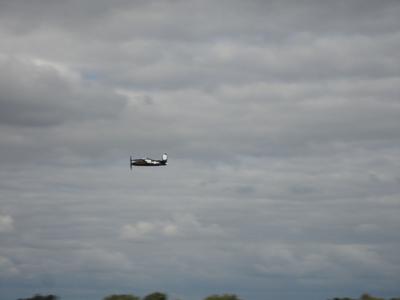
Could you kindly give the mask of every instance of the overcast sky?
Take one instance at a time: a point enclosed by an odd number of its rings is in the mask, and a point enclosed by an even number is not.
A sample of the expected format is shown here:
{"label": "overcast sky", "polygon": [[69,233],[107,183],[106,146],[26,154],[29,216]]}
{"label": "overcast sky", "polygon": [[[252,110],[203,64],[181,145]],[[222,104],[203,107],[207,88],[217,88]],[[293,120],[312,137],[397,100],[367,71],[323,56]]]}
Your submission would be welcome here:
{"label": "overcast sky", "polygon": [[[99,300],[112,293],[131,293],[142,296],[155,291],[167,292],[171,300],[200,300],[213,293],[234,293],[244,300],[323,300],[337,296],[357,297],[365,292],[384,297],[400,297],[400,1],[212,1],[0,0],[0,299],[13,300],[39,293],[53,293],[65,300]],[[160,158],[165,151],[169,156],[168,167],[129,169],[129,156]]]}

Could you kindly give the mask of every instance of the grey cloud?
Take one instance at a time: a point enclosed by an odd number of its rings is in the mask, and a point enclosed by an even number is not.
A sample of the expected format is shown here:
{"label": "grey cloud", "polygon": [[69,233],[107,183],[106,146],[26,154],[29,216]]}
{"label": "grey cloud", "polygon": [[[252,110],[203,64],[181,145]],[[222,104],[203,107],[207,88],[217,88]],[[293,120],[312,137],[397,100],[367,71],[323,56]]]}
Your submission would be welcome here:
{"label": "grey cloud", "polygon": [[7,278],[15,276],[19,272],[17,268],[15,266],[8,258],[0,256],[0,278],[4,279]]}
{"label": "grey cloud", "polygon": [[125,101],[122,97],[106,91],[102,87],[98,87],[94,84],[81,82],[75,78],[69,78],[52,66],[39,64],[33,62],[16,60],[18,59],[2,59],[2,68],[8,70],[2,74],[0,81],[2,92],[0,103],[2,109],[1,110],[0,120],[2,124],[29,126],[47,126],[58,125],[68,121],[84,120],[86,118],[104,118],[115,117],[124,107]]}
{"label": "grey cloud", "polygon": [[198,221],[196,217],[190,214],[183,215],[175,215],[173,219],[169,221],[140,221],[135,224],[128,224],[123,227],[121,231],[121,237],[128,240],[142,240],[166,238],[177,238],[201,239],[205,237],[216,237],[225,235],[223,229],[217,224],[203,224]]}
{"label": "grey cloud", "polygon": [[[358,297],[368,286],[388,298],[399,293],[399,143],[399,4],[395,1],[339,1],[322,3],[311,1],[188,1],[90,1],[83,3],[76,1],[1,1],[0,6],[0,140],[0,246],[0,277],[4,283],[0,288],[2,299],[11,300],[41,291],[60,295],[62,299],[99,299],[116,291],[141,294],[160,289],[184,299],[201,299],[211,293],[233,292],[248,300],[271,298],[325,299],[341,296]],[[169,165],[164,168],[129,168],[128,155],[158,157],[164,152],[169,153]]]}
{"label": "grey cloud", "polygon": [[[267,277],[276,276],[290,276],[306,283],[308,279],[312,280],[318,278],[321,285],[326,286],[332,280],[344,283],[352,278],[363,278],[368,277],[367,281],[373,282],[381,277],[386,277],[389,281],[392,276],[397,276],[399,270],[391,266],[382,253],[377,253],[375,249],[362,245],[299,245],[278,244],[256,245],[253,250],[247,249],[249,252],[249,259],[254,260],[255,255],[260,257],[252,264],[248,262],[248,266],[253,266],[253,270],[248,272],[254,272],[255,276]],[[331,270],[328,272],[319,272],[322,270]],[[372,272],[376,275],[371,276]]]}
{"label": "grey cloud", "polygon": [[[263,30],[268,34],[285,33],[290,30],[294,30],[301,32],[326,32],[332,34],[339,32],[376,34],[396,30],[396,14],[399,8],[396,1],[383,1],[378,4],[373,1],[339,1],[317,5],[312,1],[287,1],[283,2],[275,1],[253,1],[245,4],[239,1],[223,1],[216,3],[208,1],[199,2],[176,1],[161,2],[153,1],[115,1],[111,4],[107,1],[98,1],[95,6],[74,0],[57,3],[49,1],[42,1],[38,4],[28,4],[23,1],[3,2],[2,6],[3,18],[8,21],[9,27],[18,29],[16,20],[21,19],[25,21],[19,27],[25,26],[25,30],[47,25],[55,25],[67,31],[90,33],[96,33],[104,38],[112,39],[116,36],[124,39],[139,34],[156,38],[170,38],[176,36],[182,36],[193,39],[217,37],[228,32],[233,37],[241,36]],[[99,28],[99,24],[105,24],[114,31],[107,30],[101,35]],[[354,14],[360,17],[353,18]],[[225,19],[222,23],[221,16]]]}
{"label": "grey cloud", "polygon": [[[66,14],[65,9],[74,11],[76,2],[47,5],[54,9],[41,11],[44,17],[37,16],[48,25],[44,35],[29,35],[21,39],[12,39],[5,48],[15,46],[22,50],[26,44],[39,56],[44,55],[64,59],[89,72],[95,72],[106,82],[112,81],[121,85],[155,89],[188,86],[211,88],[227,83],[235,84],[271,80],[291,81],[338,78],[393,76],[398,72],[397,39],[395,16],[399,6],[391,1],[385,1],[375,8],[374,2],[355,1],[350,5],[344,2],[320,6],[306,2],[301,4],[289,2],[252,2],[248,4],[222,2],[210,11],[208,2],[196,3],[193,15],[186,12],[193,3],[179,2],[163,2],[135,3],[134,7],[126,6],[125,2],[101,5],[92,10],[77,9],[77,13]],[[283,39],[271,40],[268,33],[282,31]],[[52,27],[60,19],[71,20],[61,27]],[[376,28],[381,26],[382,30],[376,35],[371,35],[370,27]],[[320,30],[321,25],[335,29],[328,38],[329,30]],[[66,33],[69,39],[58,41],[59,33]],[[51,51],[43,47],[44,42],[53,44]],[[11,9],[10,16],[19,19],[12,14],[26,10]],[[106,42],[125,32],[113,44]],[[182,37],[171,38],[170,34],[182,33]],[[361,14],[360,18],[349,18],[354,13]],[[100,29],[104,34],[101,39],[97,39]],[[198,32],[203,32],[204,38],[199,38]],[[220,22],[220,15],[224,15],[224,22]],[[349,34],[353,27],[357,28],[353,34]],[[308,23],[304,30],[298,27]],[[102,64],[97,64],[97,58],[102,60]],[[72,42],[76,47],[67,47]],[[153,36],[152,31],[160,31]],[[254,36],[250,41],[246,36]],[[10,38],[6,33],[4,40]],[[89,35],[91,43],[86,42]],[[138,29],[144,33],[137,34]],[[25,9],[29,12],[29,4]]]}
{"label": "grey cloud", "polygon": [[8,232],[12,230],[13,230],[14,226],[14,224],[13,226],[14,221],[12,217],[8,215],[4,215],[0,214],[0,233],[3,232]]}
{"label": "grey cloud", "polygon": [[105,45],[101,42],[97,48],[108,50],[99,52],[96,48],[92,49],[83,49],[74,55],[86,55],[92,51],[104,61],[101,66],[90,60],[76,63],[85,70],[95,72],[103,82],[111,82],[126,87],[151,90],[186,88],[214,89],[228,85],[239,85],[257,82],[292,82],[319,80],[339,80],[356,78],[371,79],[395,77],[398,71],[398,58],[396,50],[398,46],[398,36],[372,38],[368,37],[332,37],[328,39],[313,36],[291,40],[286,43],[272,44],[268,43],[250,44],[246,41],[208,41],[196,44],[196,47],[189,43],[137,40],[116,46]]}

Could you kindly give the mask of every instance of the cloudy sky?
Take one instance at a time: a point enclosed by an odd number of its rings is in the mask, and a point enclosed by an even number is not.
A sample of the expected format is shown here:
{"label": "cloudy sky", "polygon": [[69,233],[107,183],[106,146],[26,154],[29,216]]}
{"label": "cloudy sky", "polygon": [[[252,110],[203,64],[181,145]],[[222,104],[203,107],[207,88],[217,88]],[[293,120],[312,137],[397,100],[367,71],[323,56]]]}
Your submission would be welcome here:
{"label": "cloudy sky", "polygon": [[[358,297],[363,291],[386,298],[400,295],[400,1],[377,1],[210,1],[40,0],[34,1],[0,0],[0,299],[13,300],[38,293],[59,295],[62,300],[99,300],[112,293],[133,293],[140,296],[159,290],[169,294],[171,299],[198,300],[215,293],[235,293],[244,300],[318,300],[341,296]],[[129,171],[129,156],[160,158],[163,152],[169,153],[169,166],[160,168],[139,168]]]}

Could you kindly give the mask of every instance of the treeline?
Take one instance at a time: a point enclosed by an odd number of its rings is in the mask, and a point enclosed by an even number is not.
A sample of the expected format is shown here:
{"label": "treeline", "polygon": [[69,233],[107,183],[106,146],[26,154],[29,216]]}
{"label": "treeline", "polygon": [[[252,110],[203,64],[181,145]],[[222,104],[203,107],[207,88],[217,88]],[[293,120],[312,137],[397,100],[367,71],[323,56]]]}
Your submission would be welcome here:
{"label": "treeline", "polygon": [[[337,297],[330,299],[333,300],[386,300],[386,299],[378,297],[375,297],[365,293],[366,294],[363,294],[358,298],[357,299],[346,297],[341,298]],[[395,297],[393,298],[389,298],[389,300],[400,300],[400,297]]]}
{"label": "treeline", "polygon": [[[167,300],[168,298],[167,294],[159,292],[156,292],[149,294],[142,298],[132,294],[116,294],[107,296],[102,299],[105,300]],[[332,298],[328,300],[400,300],[400,297],[389,298],[387,299],[372,296],[368,294],[362,294],[359,298],[339,297]],[[242,300],[234,294],[223,294],[221,295],[211,295],[203,299],[205,300]],[[42,295],[38,294],[34,296],[29,298],[21,298],[17,300],[60,300],[59,296],[53,295]]]}
{"label": "treeline", "polygon": [[[116,294],[107,296],[102,299],[105,300],[167,300],[168,298],[167,294],[159,292],[156,292],[149,294],[142,298],[132,294]],[[224,294],[222,295],[211,295],[203,299],[205,300],[242,300],[233,294]],[[29,298],[21,298],[17,300],[60,300],[59,296],[53,295],[42,295],[38,294],[34,296]],[[180,299],[175,299],[178,300]]]}

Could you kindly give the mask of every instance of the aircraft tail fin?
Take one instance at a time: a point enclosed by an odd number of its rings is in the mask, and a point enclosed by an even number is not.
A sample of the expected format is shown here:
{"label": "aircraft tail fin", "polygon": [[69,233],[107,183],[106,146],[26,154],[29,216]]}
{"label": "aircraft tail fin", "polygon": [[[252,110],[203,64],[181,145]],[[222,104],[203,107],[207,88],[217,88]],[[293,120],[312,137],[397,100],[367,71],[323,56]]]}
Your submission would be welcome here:
{"label": "aircraft tail fin", "polygon": [[162,160],[166,165],[168,158],[167,153],[164,153],[162,156]]}
{"label": "aircraft tail fin", "polygon": [[133,162],[132,156],[130,156],[130,170],[132,170]]}

